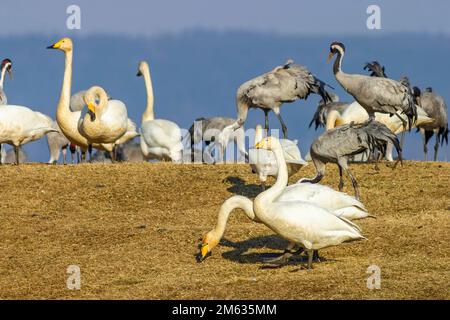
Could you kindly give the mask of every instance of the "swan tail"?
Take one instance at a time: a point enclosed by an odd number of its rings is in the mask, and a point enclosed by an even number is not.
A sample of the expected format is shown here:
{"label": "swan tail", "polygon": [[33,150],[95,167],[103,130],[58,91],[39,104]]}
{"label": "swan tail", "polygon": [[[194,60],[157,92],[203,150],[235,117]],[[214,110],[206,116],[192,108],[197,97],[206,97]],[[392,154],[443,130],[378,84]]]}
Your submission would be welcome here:
{"label": "swan tail", "polygon": [[346,218],[342,217],[339,217],[339,218],[351,227],[358,233],[361,234],[362,230],[359,226],[354,223]]}

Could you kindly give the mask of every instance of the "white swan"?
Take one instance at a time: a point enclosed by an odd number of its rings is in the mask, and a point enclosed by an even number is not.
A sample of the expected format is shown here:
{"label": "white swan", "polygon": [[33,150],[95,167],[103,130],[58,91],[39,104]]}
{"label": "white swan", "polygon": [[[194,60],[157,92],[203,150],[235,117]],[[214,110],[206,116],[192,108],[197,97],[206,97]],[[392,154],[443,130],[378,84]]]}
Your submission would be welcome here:
{"label": "white swan", "polygon": [[284,159],[282,147],[279,141],[273,137],[269,137],[257,143],[256,148],[263,148],[274,152],[279,168],[278,178],[275,184],[269,189],[263,192],[256,197],[254,201],[253,206],[255,217],[275,232],[290,242],[298,245],[306,250],[308,254],[308,269],[312,268],[313,251],[340,244],[344,242],[366,239],[361,235],[360,230],[355,224],[344,218],[337,217],[329,211],[316,205],[310,203],[298,201],[290,202],[277,202],[276,199],[281,195],[287,184],[288,180],[287,167]]}
{"label": "white swan", "polygon": [[180,162],[182,159],[182,152],[183,148],[181,131],[178,125],[171,121],[160,119],[154,119],[154,100],[152,84],[148,63],[142,60],[139,64],[139,68],[137,76],[143,76],[144,78],[147,94],[147,102],[146,109],[142,116],[141,127],[141,137],[140,142],[142,152],[147,159],[154,159],[171,160],[175,162]]}
{"label": "white swan", "polygon": [[[69,140],[73,144],[80,147],[83,155],[82,160],[84,160],[85,154],[89,147],[89,143],[85,137],[81,135],[78,129],[78,123],[81,117],[81,110],[72,111],[70,107],[71,97],[72,69],[73,57],[73,43],[71,39],[66,37],[60,40],[46,49],[57,49],[63,51],[65,55],[65,66],[63,83],[56,113],[56,120],[62,132]],[[91,146],[97,149],[112,152],[114,144],[100,144],[96,143]]]}
{"label": "white swan", "polygon": [[[133,139],[139,135],[136,123],[129,118],[127,120],[127,128],[125,134],[118,139],[114,143],[117,149],[117,146],[125,143]],[[87,90],[82,90],[72,95],[70,101],[70,111],[81,111],[86,105],[84,100],[84,96]],[[112,98],[107,94],[109,102]]]}
{"label": "white swan", "polygon": [[[125,104],[118,100],[108,100],[108,97],[104,89],[98,86],[92,86],[85,94],[84,99],[88,109],[88,113],[84,117],[79,119],[78,128],[81,135],[85,137],[90,145],[96,144],[114,144],[118,140],[126,133],[128,121],[127,110]],[[114,151],[113,149],[112,158],[114,161]]]}
{"label": "white swan", "polygon": [[[364,205],[353,197],[345,193],[337,191],[329,187],[318,184],[304,183],[298,183],[286,187],[281,195],[276,198],[276,202],[302,201],[314,204],[330,211],[335,215],[350,220],[362,219],[368,217],[374,217],[368,213]],[[253,201],[247,197],[235,195],[231,197],[224,202],[220,208],[217,220],[215,227],[204,236],[202,241],[201,258],[204,259],[220,241],[225,231],[229,216],[234,209],[242,209],[248,218],[256,223],[262,223],[255,215],[253,208]],[[286,251],[290,251],[293,247],[292,243]]]}
{"label": "white swan", "polygon": [[33,111],[27,107],[14,105],[4,105],[0,107],[0,143],[6,143],[12,145],[14,148],[16,156],[16,164],[19,164],[19,146],[23,145],[29,142],[37,140],[43,137],[46,133],[57,131],[52,128],[52,122],[51,118],[39,112]]}
{"label": "white swan", "polygon": [[[249,162],[253,172],[257,173],[261,182],[262,189],[265,190],[265,184],[269,176],[276,177],[278,173],[278,166],[274,155],[272,151],[261,149],[249,149]],[[296,174],[302,167],[308,165],[308,163],[302,159],[300,151],[297,145],[297,140],[293,141],[286,139],[281,139],[280,142],[282,146],[285,160],[287,165],[289,176]],[[261,125],[257,125],[255,132],[255,144],[263,139],[263,130]]]}

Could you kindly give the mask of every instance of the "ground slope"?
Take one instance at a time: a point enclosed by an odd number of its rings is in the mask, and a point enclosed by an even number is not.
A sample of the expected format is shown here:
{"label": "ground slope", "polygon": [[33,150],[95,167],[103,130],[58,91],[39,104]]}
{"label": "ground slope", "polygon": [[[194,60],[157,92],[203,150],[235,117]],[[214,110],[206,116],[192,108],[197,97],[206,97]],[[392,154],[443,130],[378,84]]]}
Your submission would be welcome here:
{"label": "ground slope", "polygon": [[[254,197],[259,190],[258,182],[247,165],[176,165],[160,163],[61,166],[41,165],[1,166],[0,237],[0,298],[71,298],[222,299],[303,299],[368,298],[383,299],[428,298],[450,299],[450,164],[408,162],[394,172],[383,163],[379,174],[369,165],[351,165],[361,185],[363,203],[378,218],[358,222],[369,240],[327,249],[321,252],[327,261],[315,265],[314,271],[299,270],[299,259],[280,269],[261,269],[263,258],[281,251],[286,244],[264,226],[251,222],[238,210],[231,216],[225,238],[209,259],[202,263],[196,263],[195,256],[198,252],[199,238],[214,225],[219,207],[224,200],[235,193]],[[66,288],[67,268],[70,264],[81,267],[81,291],[73,291]],[[374,264],[381,268],[381,290],[368,290],[366,284],[367,268]],[[330,164],[324,183],[337,188],[338,177],[336,168]],[[290,180],[294,182],[301,177],[315,175],[311,165]],[[349,181],[345,190],[352,192]]]}

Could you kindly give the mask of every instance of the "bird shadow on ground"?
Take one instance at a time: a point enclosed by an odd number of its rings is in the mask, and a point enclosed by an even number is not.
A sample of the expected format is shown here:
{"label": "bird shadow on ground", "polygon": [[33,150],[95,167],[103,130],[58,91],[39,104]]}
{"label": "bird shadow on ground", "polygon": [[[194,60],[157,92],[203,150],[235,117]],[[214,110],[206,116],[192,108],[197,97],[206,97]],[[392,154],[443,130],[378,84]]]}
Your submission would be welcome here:
{"label": "bird shadow on ground", "polygon": [[242,179],[238,177],[230,176],[226,178],[225,177],[224,182],[234,184],[226,189],[231,193],[244,196],[249,198],[253,198],[257,196],[261,191],[261,187],[260,185],[252,184],[246,184],[246,182]]}
{"label": "bird shadow on ground", "polygon": [[[235,248],[222,254],[223,258],[236,262],[244,264],[262,264],[260,268],[263,269],[274,269],[289,266],[297,266],[300,264],[307,262],[307,257],[305,253],[297,254],[290,257],[288,261],[280,265],[267,263],[267,259],[277,258],[283,254],[284,250],[288,245],[287,241],[275,235],[268,236],[261,236],[238,242],[234,242],[226,239],[221,240],[220,245]],[[262,249],[279,250],[279,252],[258,252],[246,253],[252,249]],[[334,259],[327,259],[323,257],[320,257],[320,262],[338,261]],[[292,270],[292,272],[302,270],[303,266],[300,269]]]}

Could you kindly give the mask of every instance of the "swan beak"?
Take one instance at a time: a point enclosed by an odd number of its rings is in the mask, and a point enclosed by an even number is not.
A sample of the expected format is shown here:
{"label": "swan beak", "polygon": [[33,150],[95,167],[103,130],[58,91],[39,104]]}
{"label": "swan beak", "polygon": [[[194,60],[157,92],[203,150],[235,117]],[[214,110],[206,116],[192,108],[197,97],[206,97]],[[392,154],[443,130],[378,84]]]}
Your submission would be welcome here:
{"label": "swan beak", "polygon": [[330,52],[326,61],[327,64],[330,62],[334,55],[334,53],[332,52]]}
{"label": "swan beak", "polygon": [[88,112],[91,118],[91,121],[95,121],[96,117],[95,112],[95,107],[93,103],[88,103],[87,108],[88,106]]}
{"label": "swan beak", "polygon": [[257,149],[261,149],[262,148],[264,144],[264,140],[262,140],[260,141],[255,144],[255,148]]}
{"label": "swan beak", "polygon": [[59,49],[61,47],[62,41],[61,39],[60,41],[59,41],[54,44],[47,47],[47,49]]}
{"label": "swan beak", "polygon": [[141,71],[139,69],[136,75],[138,77],[142,76],[143,75]]}
{"label": "swan beak", "polygon": [[206,259],[206,258],[208,254],[209,253],[210,253],[209,249],[209,245],[207,243],[203,243],[205,244],[202,244],[201,249],[201,253],[200,262]]}

